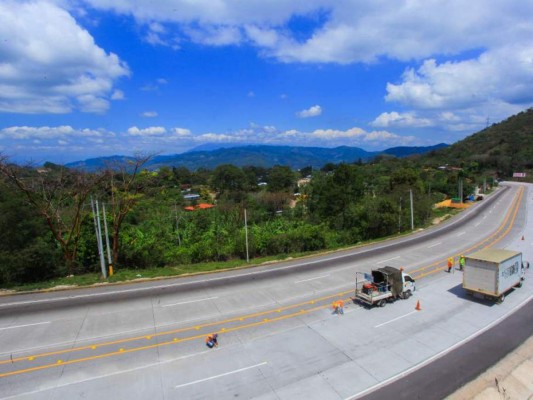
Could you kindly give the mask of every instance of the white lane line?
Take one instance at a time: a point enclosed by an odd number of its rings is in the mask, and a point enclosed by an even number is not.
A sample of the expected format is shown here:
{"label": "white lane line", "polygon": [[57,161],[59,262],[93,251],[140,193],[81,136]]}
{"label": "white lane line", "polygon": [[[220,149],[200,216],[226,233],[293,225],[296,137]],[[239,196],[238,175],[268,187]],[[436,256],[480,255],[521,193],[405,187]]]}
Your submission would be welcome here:
{"label": "white lane line", "polygon": [[397,256],[392,258],[391,258],[377,262],[375,263],[378,264],[383,263],[393,260],[400,258],[402,256]]}
{"label": "white lane line", "polygon": [[162,307],[169,307],[173,306],[180,305],[188,304],[198,302],[210,300],[214,299],[218,299],[218,297],[208,297],[210,298],[205,298],[193,300],[182,302],[169,304],[161,306]]}
{"label": "white lane line", "polygon": [[467,232],[464,231],[457,234],[458,237],[463,235]]}
{"label": "white lane line", "polygon": [[35,323],[22,325],[14,326],[0,328],[0,331],[4,330],[20,328],[32,326],[47,324],[51,323],[51,321],[49,321],[45,322]]}
{"label": "white lane line", "polygon": [[199,380],[176,386],[174,387],[177,389],[179,388],[188,386],[218,378],[229,375],[245,371],[254,368],[268,364],[266,363],[268,362],[265,362],[251,366],[239,369],[225,373],[217,375],[207,378]]}
{"label": "white lane line", "polygon": [[303,280],[296,281],[293,283],[300,283],[314,280],[324,278],[330,276],[329,274],[327,275],[325,275],[311,278]]}
{"label": "white lane line", "polygon": [[480,225],[480,222],[479,222],[474,225],[476,227]]}
{"label": "white lane line", "polygon": [[381,324],[374,326],[374,328],[377,328],[388,324],[397,320],[401,319],[410,315],[419,312],[417,311],[413,311],[404,315],[393,319]]}
{"label": "white lane line", "polygon": [[437,242],[439,243],[435,243],[427,247],[428,248],[436,247],[437,246],[441,244],[443,242]]}

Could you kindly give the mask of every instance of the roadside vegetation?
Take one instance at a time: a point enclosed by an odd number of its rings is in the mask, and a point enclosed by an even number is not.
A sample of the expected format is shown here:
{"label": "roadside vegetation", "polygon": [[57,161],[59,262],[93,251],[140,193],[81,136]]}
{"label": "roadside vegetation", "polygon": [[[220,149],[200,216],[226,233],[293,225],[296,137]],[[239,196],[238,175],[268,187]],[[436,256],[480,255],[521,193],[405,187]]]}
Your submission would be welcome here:
{"label": "roadside vegetation", "polygon": [[21,167],[3,162],[0,167],[2,173],[0,199],[0,281],[2,288],[44,288],[53,286],[92,284],[100,281],[100,266],[95,237],[94,217],[90,202],[91,196],[105,206],[114,274],[108,282],[160,276],[178,275],[248,265],[244,213],[246,209],[248,233],[248,257],[254,264],[321,251],[345,247],[411,231],[410,190],[413,194],[415,228],[427,226],[442,213],[433,209],[433,205],[447,196],[457,196],[457,179],[464,179],[464,193],[471,193],[477,183],[474,171],[443,171],[419,167],[415,161],[382,157],[369,164],[330,164],[317,171],[309,169],[294,171],[280,165],[269,169],[223,165],[211,171],[161,168],[158,172],[141,169],[146,158],[139,158],[138,170],[128,171],[127,165],[95,173],[86,173],[49,164],[42,168]]}

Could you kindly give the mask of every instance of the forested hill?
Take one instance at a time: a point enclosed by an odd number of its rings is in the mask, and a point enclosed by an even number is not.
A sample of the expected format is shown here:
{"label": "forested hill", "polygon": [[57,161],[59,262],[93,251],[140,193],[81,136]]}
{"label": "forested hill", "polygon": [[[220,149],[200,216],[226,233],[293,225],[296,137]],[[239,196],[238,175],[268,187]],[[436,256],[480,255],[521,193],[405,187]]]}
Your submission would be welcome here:
{"label": "forested hill", "polygon": [[533,107],[503,121],[493,125],[458,142],[444,149],[428,153],[423,159],[428,164],[443,164],[456,165],[476,163],[481,170],[491,170],[503,177],[509,177],[514,172],[533,171]]}
{"label": "forested hill", "polygon": [[[360,160],[364,162],[369,160],[380,154],[386,154],[398,157],[404,157],[415,154],[422,154],[448,146],[442,143],[434,146],[422,147],[397,147],[378,152],[369,152],[360,148],[344,146],[333,148],[254,145],[226,148],[221,148],[209,151],[192,151],[181,154],[155,156],[146,167],[156,169],[163,166],[174,167],[185,167],[191,170],[196,170],[201,167],[212,169],[224,164],[231,164],[239,167],[248,166],[255,166],[268,168],[278,165],[288,166],[294,169],[299,169],[309,166],[320,168],[329,163],[337,164],[343,162],[349,163],[356,162]],[[66,167],[94,171],[106,167],[109,162],[115,159],[125,159],[122,156],[96,158],[67,164]]]}

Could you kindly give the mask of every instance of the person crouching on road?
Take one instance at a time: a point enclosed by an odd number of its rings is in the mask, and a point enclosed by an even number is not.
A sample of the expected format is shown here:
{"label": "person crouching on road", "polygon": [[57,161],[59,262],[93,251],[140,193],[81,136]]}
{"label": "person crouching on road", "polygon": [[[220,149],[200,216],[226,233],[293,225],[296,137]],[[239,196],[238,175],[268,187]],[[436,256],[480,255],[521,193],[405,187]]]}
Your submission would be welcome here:
{"label": "person crouching on road", "polygon": [[217,347],[218,347],[218,334],[216,333],[212,333],[214,334],[209,334],[206,338],[206,346],[210,348]]}
{"label": "person crouching on road", "polygon": [[343,311],[344,306],[344,302],[342,300],[338,300],[338,301],[333,302],[332,306],[333,310],[333,314],[342,315],[344,314],[344,309]]}

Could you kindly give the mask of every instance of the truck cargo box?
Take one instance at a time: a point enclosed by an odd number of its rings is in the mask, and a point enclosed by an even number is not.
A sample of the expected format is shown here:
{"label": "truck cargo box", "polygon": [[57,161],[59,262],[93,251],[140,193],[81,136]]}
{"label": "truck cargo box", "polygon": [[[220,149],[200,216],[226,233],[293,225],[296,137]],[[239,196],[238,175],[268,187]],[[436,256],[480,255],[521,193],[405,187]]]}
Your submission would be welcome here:
{"label": "truck cargo box", "polygon": [[524,274],[524,269],[522,263],[522,253],[510,250],[492,249],[483,249],[466,257],[463,279],[463,288],[471,293],[479,293],[483,295],[498,298],[503,301],[506,292],[515,286],[520,287]]}

